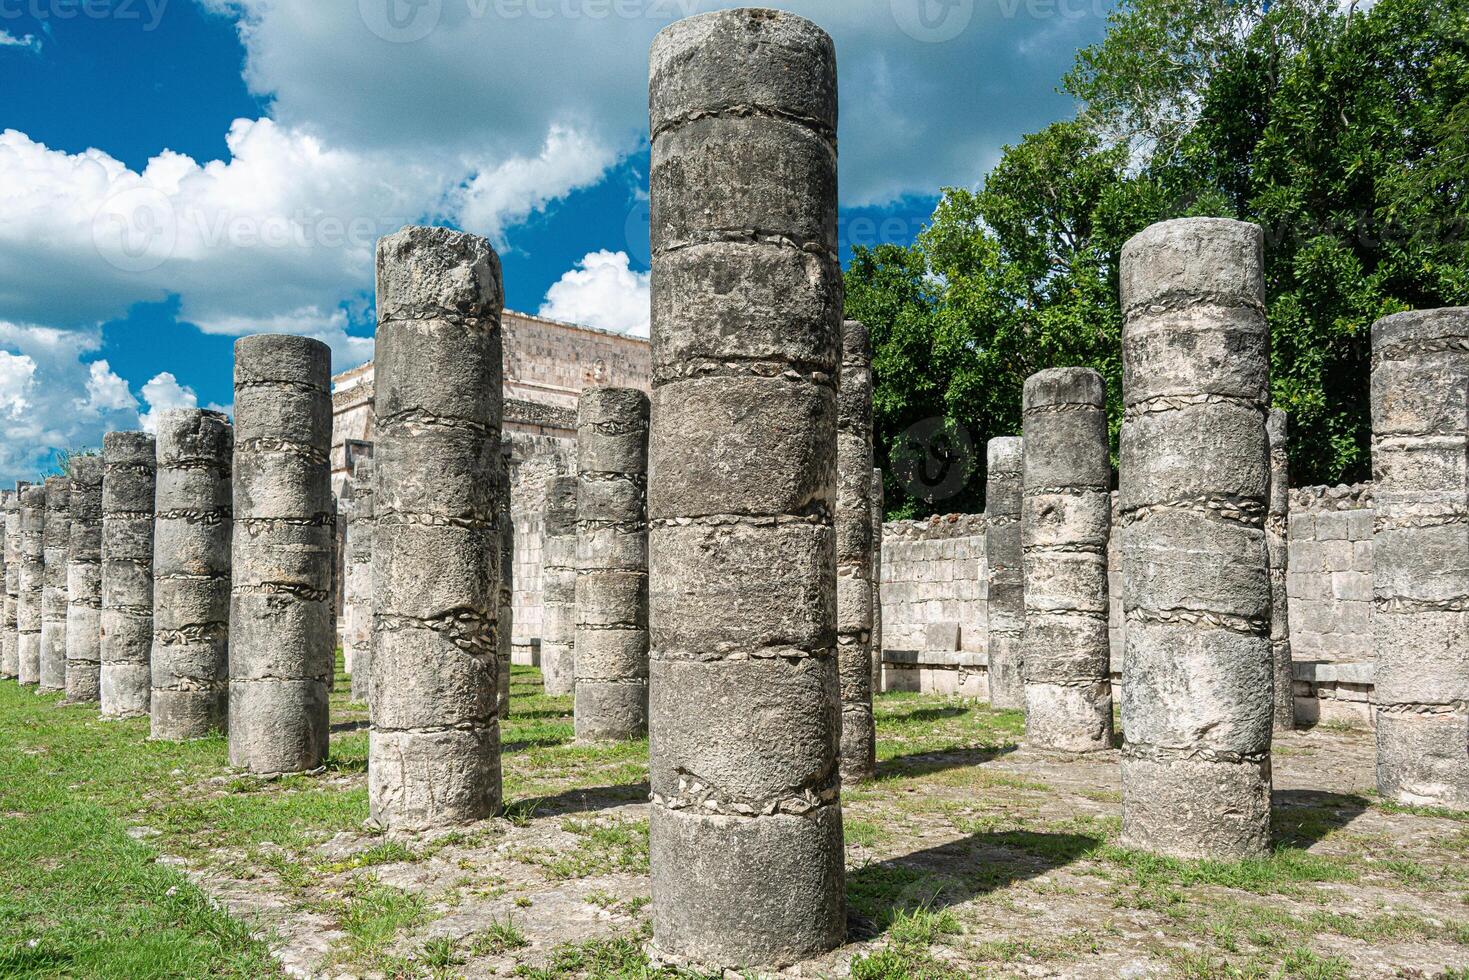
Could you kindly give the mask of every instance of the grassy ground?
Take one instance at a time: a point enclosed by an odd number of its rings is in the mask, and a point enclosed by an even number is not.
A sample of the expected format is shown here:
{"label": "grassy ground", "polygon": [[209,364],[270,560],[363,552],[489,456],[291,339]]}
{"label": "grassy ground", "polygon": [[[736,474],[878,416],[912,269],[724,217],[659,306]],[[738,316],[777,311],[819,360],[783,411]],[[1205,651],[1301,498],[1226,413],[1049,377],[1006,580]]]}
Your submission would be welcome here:
{"label": "grassy ground", "polygon": [[[90,709],[65,707],[6,681],[0,684],[0,977],[270,976],[281,969],[270,948],[296,970],[330,975],[408,977],[638,978],[692,976],[648,966],[646,743],[583,747],[573,742],[569,699],[545,698],[536,671],[518,667],[513,676],[513,716],[503,729],[506,817],[433,837],[388,839],[365,828],[366,720],[338,678],[331,763],[324,775],[265,782],[229,772],[222,738],[183,746],[148,743],[146,721],[101,723]],[[880,777],[844,793],[851,943],[836,953],[804,965],[804,976],[850,976],[865,980],[939,980],[974,976],[1350,978],[1388,976],[1469,980],[1469,823],[1454,814],[1387,807],[1370,794],[1371,738],[1363,733],[1325,731],[1282,738],[1277,763],[1276,849],[1267,859],[1236,863],[1163,861],[1116,846],[1119,806],[1115,759],[1053,759],[1018,750],[1020,715],[935,697],[889,693],[879,697]]]}

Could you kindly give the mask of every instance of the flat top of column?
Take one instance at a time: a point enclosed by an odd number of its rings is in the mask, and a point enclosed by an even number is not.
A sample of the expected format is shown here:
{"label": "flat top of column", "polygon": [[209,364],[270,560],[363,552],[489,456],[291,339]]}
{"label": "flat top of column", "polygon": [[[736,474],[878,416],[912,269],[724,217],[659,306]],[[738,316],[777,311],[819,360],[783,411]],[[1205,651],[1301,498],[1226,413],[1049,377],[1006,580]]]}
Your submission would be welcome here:
{"label": "flat top of column", "polygon": [[71,461],[71,478],[73,491],[100,491],[103,480],[102,466],[103,462],[101,457],[96,455],[76,456]]}
{"label": "flat top of column", "polygon": [[742,8],[704,13],[678,21],[663,29],[654,40],[650,52],[650,131],[654,137],[671,124],[710,114],[775,115],[799,121],[833,136],[837,125],[837,87],[835,47],[830,36],[813,22],[788,12],[759,8]]}
{"label": "flat top of column", "polygon": [[842,346],[841,359],[843,366],[860,367],[870,366],[872,354],[870,332],[864,322],[857,320],[849,319],[843,321],[841,328],[841,342]]}
{"label": "flat top of column", "polygon": [[1078,405],[1105,408],[1106,398],[1105,381],[1095,369],[1080,367],[1057,367],[1036,372],[1026,379],[1023,386],[1023,403],[1025,410],[1063,405]]}
{"label": "flat top of column", "polygon": [[233,447],[233,430],[225,414],[207,409],[186,408],[165,410],[157,418],[157,456],[160,462],[175,464],[187,460],[200,460],[217,464],[222,462],[228,465]]}
{"label": "flat top of column", "polygon": [[151,464],[155,455],[155,437],[150,433],[139,431],[114,431],[105,434],[103,440],[103,456],[106,463],[125,463],[144,460]]}
{"label": "flat top of column", "polygon": [[608,423],[647,423],[650,412],[650,399],[640,388],[610,387],[584,388],[579,397],[577,416],[577,427]]}
{"label": "flat top of column", "polygon": [[377,313],[380,321],[450,316],[471,319],[498,316],[503,307],[502,273],[500,259],[489,241],[479,236],[442,227],[408,226],[379,240],[376,252]]}
{"label": "flat top of column", "polygon": [[1264,308],[1263,231],[1257,224],[1230,219],[1198,217],[1172,220],[1153,224],[1127,241],[1121,252],[1120,300],[1124,316],[1143,311],[1150,306],[1167,308],[1199,302]]}
{"label": "flat top of column", "polygon": [[[1381,318],[1372,325],[1371,341],[1374,352],[1406,342],[1452,339],[1469,339],[1469,307],[1448,307],[1435,309],[1408,311]],[[1459,349],[1469,354],[1469,345],[1460,345]]]}
{"label": "flat top of column", "polygon": [[987,466],[990,471],[1012,471],[1018,473],[1021,467],[1023,458],[1023,437],[998,437],[990,439],[987,445]]}
{"label": "flat top of column", "polygon": [[46,502],[46,492],[43,486],[30,486],[23,489],[21,493],[20,503],[22,507],[35,510],[44,509]]}
{"label": "flat top of column", "polygon": [[331,349],[324,343],[313,338],[287,334],[260,334],[239,338],[234,345],[234,385],[272,382],[319,388],[324,392],[330,389]]}

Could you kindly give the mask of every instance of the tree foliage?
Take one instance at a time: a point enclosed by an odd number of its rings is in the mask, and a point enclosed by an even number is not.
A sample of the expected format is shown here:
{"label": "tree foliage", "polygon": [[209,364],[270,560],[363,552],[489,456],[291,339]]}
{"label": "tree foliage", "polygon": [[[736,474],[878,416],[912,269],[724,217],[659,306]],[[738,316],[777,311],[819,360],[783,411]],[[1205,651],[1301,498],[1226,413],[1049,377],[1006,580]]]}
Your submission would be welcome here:
{"label": "tree foliage", "polygon": [[1293,467],[1298,483],[1364,479],[1369,473],[1368,350],[1372,321],[1400,309],[1469,304],[1469,5],[1417,0],[1382,0],[1368,10],[1341,11],[1333,0],[1126,0],[1101,45],[1081,51],[1064,87],[1084,101],[1076,119],[1055,124],[1010,146],[979,189],[946,188],[929,225],[911,247],[858,248],[847,273],[847,314],[867,321],[874,336],[878,448],[891,512],[904,515],[978,509],[982,503],[984,439],[1018,432],[1021,384],[1030,373],[1054,365],[1091,365],[1107,379],[1115,432],[1121,402],[1117,260],[1125,239],[1155,221],[1198,214],[1258,221],[1266,234],[1274,403],[1293,414]]}

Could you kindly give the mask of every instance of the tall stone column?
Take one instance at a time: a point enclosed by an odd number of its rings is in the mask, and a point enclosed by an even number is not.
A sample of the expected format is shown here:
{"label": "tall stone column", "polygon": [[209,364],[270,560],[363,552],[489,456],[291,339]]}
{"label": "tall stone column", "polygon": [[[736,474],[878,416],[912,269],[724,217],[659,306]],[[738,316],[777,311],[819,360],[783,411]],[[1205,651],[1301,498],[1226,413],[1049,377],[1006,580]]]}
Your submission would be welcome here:
{"label": "tall stone column", "polygon": [[499,530],[499,573],[497,603],[497,717],[507,719],[510,714],[510,697],[511,661],[513,649],[513,608],[515,537],[511,496],[512,462],[512,444],[509,435],[502,433],[500,460],[501,467],[496,499],[497,523]]}
{"label": "tall stone column", "polygon": [[881,593],[882,573],[882,545],[885,505],[882,470],[874,468],[872,472],[871,497],[872,529],[871,595],[872,607],[871,651],[872,667],[872,688],[875,696],[883,690],[883,678],[882,597]]}
{"label": "tall stone column", "polygon": [[198,739],[226,730],[229,695],[229,626],[233,516],[232,497],[233,430],[225,414],[197,409],[162,411],[157,422],[157,472],[154,568],[154,638],[151,657],[151,734],[154,739],[173,741]]}
{"label": "tall stone column", "polygon": [[988,571],[987,621],[988,625],[988,678],[991,706],[996,709],[1023,710],[1025,706],[1023,663],[1023,637],[1025,625],[1025,612],[1021,530],[1023,439],[1019,437],[1000,437],[989,440],[987,447],[987,465],[985,542]]}
{"label": "tall stone column", "polygon": [[67,579],[68,595],[65,661],[66,701],[76,703],[91,703],[100,701],[101,637],[101,556],[103,461],[99,455],[75,457],[72,462],[72,480],[69,501],[71,520],[68,551]]}
{"label": "tall stone column", "polygon": [[1108,615],[1107,549],[1111,522],[1111,478],[1105,384],[1099,373],[1088,368],[1055,368],[1039,372],[1026,379],[1023,391],[1023,478],[1022,529],[1025,617],[1023,663],[1027,745],[1038,749],[1080,753],[1111,749],[1113,732]]}
{"label": "tall stone column", "polygon": [[542,631],[540,651],[544,690],[548,696],[574,695],[575,677],[576,504],[578,480],[575,476],[556,476],[547,481],[542,542]]}
{"label": "tall stone column", "polygon": [[329,743],[329,693],[334,671],[335,630],[332,587],[334,509],[330,487],[328,455],[331,433],[330,350],[318,340],[288,335],[258,335],[239,339],[234,347],[235,441],[233,462],[233,512],[229,654],[230,678],[228,728],[230,765],[264,775],[310,771],[324,764]]}
{"label": "tall stone column", "polygon": [[18,626],[18,606],[21,541],[19,505],[20,484],[15,491],[5,491],[0,503],[5,528],[3,549],[4,561],[4,591],[0,613],[3,617],[3,632],[0,636],[0,676],[11,679],[19,679]]}
{"label": "tall stone column", "polygon": [[840,767],[843,782],[850,785],[870,779],[876,774],[876,747],[871,659],[873,590],[872,575],[872,405],[871,344],[866,326],[859,321],[845,320],[842,326],[842,349],[838,388],[837,493],[835,517],[837,592],[837,647],[842,708]]}
{"label": "tall stone column", "polygon": [[1469,358],[1469,307],[1399,313],[1374,323],[1371,388],[1373,428],[1375,706],[1378,792],[1397,803],[1469,809],[1469,584]]}
{"label": "tall stone column", "polygon": [[836,250],[836,80],[834,47],[826,33],[802,18],[771,10],[728,10],[684,19],[659,33],[651,52],[652,422],[650,441],[650,604],[651,854],[654,945],[666,955],[727,966],[787,963],[829,950],[842,942],[845,922],[843,844],[838,763],[841,726],[835,591],[836,378],[840,358],[841,276]]}
{"label": "tall stone column", "polygon": [[1288,449],[1288,417],[1284,411],[1271,409],[1267,417],[1267,437],[1270,457],[1270,487],[1265,525],[1271,600],[1270,629],[1273,665],[1273,726],[1276,731],[1291,731],[1295,728],[1292,654],[1291,650],[1287,580],[1289,561],[1288,534],[1290,477]]}
{"label": "tall stone column", "polygon": [[41,618],[40,691],[65,691],[66,659],[66,635],[68,600],[67,571],[70,542],[70,504],[71,482],[68,477],[54,476],[44,480],[46,499],[43,533],[43,554],[44,568]]}
{"label": "tall stone column", "polygon": [[1122,253],[1124,420],[1119,457],[1125,633],[1126,742],[1122,756],[1124,845],[1177,857],[1233,859],[1264,854],[1269,847],[1273,683],[1269,633],[1270,593],[1264,530],[1269,478],[1265,419],[1268,396],[1268,328],[1264,310],[1263,237],[1259,226],[1228,220],[1194,218],[1155,224],[1127,242]]}
{"label": "tall stone column", "polygon": [[499,809],[501,798],[500,734],[497,714],[498,494],[502,416],[502,284],[499,258],[486,239],[442,228],[410,227],[379,240],[377,254],[376,424],[372,599],[374,612],[369,789],[372,818],[385,829],[421,830],[490,817]]}
{"label": "tall stone column", "polygon": [[356,461],[350,486],[350,500],[344,569],[344,658],[350,650],[352,700],[370,704],[373,631],[372,570],[375,517],[375,472],[373,458],[365,457]]}
{"label": "tall stone column", "polygon": [[577,576],[575,586],[575,729],[578,740],[641,738],[648,729],[648,557],[646,507],[649,399],[640,389],[596,388],[582,391],[578,411]]}
{"label": "tall stone column", "polygon": [[44,486],[26,486],[20,494],[21,532],[21,561],[18,583],[17,612],[17,638],[18,682],[23,685],[38,685],[40,680],[41,654],[42,611],[44,592],[44,528],[46,505],[46,492]]}
{"label": "tall stone column", "polygon": [[103,439],[102,609],[101,620],[101,717],[116,720],[148,714],[150,706],[150,661],[153,632],[153,557],[156,475],[156,437],[144,432],[108,432]]}

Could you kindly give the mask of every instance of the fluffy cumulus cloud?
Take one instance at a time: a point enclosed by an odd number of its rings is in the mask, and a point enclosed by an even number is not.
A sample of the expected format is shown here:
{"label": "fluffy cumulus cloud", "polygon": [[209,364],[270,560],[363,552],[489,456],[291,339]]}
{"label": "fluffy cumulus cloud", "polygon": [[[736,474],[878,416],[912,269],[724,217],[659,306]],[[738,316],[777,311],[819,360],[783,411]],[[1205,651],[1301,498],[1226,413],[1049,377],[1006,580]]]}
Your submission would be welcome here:
{"label": "fluffy cumulus cloud", "polygon": [[123,412],[136,409],[137,403],[125,380],[114,372],[106,360],[93,361],[87,368],[86,398],[78,398],[74,404],[79,411],[95,414],[112,411]]}
{"label": "fluffy cumulus cloud", "polygon": [[198,407],[198,399],[196,393],[190,387],[180,384],[177,378],[170,372],[162,372],[145,383],[141,390],[143,398],[148,404],[148,411],[140,415],[139,420],[140,426],[144,431],[155,432],[159,413],[171,409],[189,409]]}
{"label": "fluffy cumulus cloud", "polygon": [[546,300],[539,309],[539,315],[558,320],[647,337],[649,332],[650,310],[650,275],[632,270],[627,253],[602,250],[587,255],[548,290]]}

